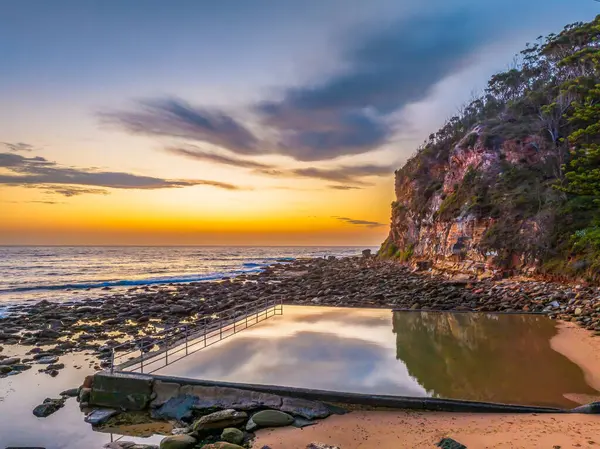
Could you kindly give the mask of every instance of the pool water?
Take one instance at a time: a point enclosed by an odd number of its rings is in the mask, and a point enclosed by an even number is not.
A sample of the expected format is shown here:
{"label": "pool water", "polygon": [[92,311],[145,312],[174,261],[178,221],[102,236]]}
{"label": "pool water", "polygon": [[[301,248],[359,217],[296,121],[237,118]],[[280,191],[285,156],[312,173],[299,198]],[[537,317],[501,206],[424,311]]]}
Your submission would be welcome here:
{"label": "pool water", "polygon": [[157,374],[212,380],[279,385],[361,393],[386,394],[423,397],[427,396],[529,405],[572,407],[579,405],[567,398],[576,395],[598,396],[598,392],[586,383],[581,368],[550,347],[550,340],[557,332],[555,322],[542,315],[420,312],[393,312],[389,310],[285,306],[284,315],[272,318],[233,337],[159,370]]}

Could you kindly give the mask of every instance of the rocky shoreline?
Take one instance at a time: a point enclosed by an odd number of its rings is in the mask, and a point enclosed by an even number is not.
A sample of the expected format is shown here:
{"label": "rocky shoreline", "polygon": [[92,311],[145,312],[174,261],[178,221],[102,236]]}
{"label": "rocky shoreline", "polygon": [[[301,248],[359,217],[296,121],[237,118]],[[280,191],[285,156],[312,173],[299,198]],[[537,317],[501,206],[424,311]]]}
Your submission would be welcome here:
{"label": "rocky shoreline", "polygon": [[[284,304],[406,309],[408,310],[543,313],[553,318],[572,321],[587,329],[600,333],[600,287],[564,284],[516,278],[497,280],[451,276],[429,271],[416,271],[397,263],[366,255],[362,257],[307,259],[277,263],[256,274],[247,274],[218,281],[138,287],[114,293],[104,292],[102,297],[76,302],[61,303],[44,300],[35,304],[23,304],[10,307],[7,316],[0,318],[0,376],[19,374],[32,363],[47,362],[49,368],[42,371],[56,376],[61,368],[59,358],[63,353],[84,351],[98,358],[93,367],[100,369],[109,365],[110,349],[120,343],[148,336],[149,345],[153,345],[152,335],[161,329],[183,323],[193,323],[205,316],[216,314],[232,307],[261,299],[282,300]],[[32,346],[27,357],[19,359],[2,355],[2,347],[10,345]]]}

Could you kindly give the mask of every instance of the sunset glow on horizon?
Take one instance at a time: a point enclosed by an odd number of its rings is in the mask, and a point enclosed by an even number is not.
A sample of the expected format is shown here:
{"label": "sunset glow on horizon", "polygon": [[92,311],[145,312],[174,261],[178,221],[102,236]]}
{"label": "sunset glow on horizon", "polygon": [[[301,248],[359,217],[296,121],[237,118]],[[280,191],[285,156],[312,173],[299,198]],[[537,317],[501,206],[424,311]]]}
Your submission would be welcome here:
{"label": "sunset glow on horizon", "polygon": [[510,0],[514,8],[474,0],[417,2],[343,0],[290,2],[263,0],[248,3],[187,1],[75,1],[45,2],[25,1],[3,3],[0,19],[0,49],[3,55],[0,91],[0,245],[380,245],[389,231],[390,204],[394,199],[394,172],[414,153],[421,142],[470,97],[474,85],[483,88],[489,75],[502,69],[524,42],[562,26],[567,21],[588,20],[598,12],[595,2],[572,0],[531,1],[531,5]]}

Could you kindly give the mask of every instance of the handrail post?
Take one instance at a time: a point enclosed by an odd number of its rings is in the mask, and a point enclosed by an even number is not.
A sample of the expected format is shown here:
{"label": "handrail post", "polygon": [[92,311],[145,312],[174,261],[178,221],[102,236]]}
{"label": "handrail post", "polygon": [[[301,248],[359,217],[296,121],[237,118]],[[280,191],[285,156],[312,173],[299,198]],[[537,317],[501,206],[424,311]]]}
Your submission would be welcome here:
{"label": "handrail post", "polygon": [[168,357],[169,341],[168,334],[166,334],[166,339],[165,337],[166,342],[165,359],[165,366],[169,365],[168,364]]}
{"label": "handrail post", "polygon": [[115,351],[114,348],[111,348],[111,366],[110,373],[113,374],[114,372],[115,355]]}
{"label": "handrail post", "polygon": [[203,320],[204,324],[204,347],[206,347],[207,343],[207,317],[205,316]]}
{"label": "handrail post", "polygon": [[234,313],[233,320],[233,329],[235,335],[236,332],[236,317]]}
{"label": "handrail post", "polygon": [[223,326],[223,320],[220,316],[219,321],[219,332],[220,336],[219,340],[222,340]]}
{"label": "handrail post", "polygon": [[248,326],[248,303],[246,303],[245,306],[245,328],[249,327]]}
{"label": "handrail post", "polygon": [[143,375],[143,371],[144,365],[143,366],[144,359],[144,340],[142,340],[140,349],[141,353],[140,370]]}
{"label": "handrail post", "polygon": [[187,325],[184,327],[185,331],[185,342],[186,356],[189,355],[188,346],[188,327]]}

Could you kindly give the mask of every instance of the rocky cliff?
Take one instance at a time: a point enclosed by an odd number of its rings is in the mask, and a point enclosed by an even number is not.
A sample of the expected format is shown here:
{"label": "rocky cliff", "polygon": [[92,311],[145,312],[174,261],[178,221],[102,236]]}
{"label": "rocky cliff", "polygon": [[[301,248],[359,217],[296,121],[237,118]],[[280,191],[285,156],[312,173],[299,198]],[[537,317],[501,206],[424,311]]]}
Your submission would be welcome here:
{"label": "rocky cliff", "polygon": [[450,148],[440,148],[421,151],[394,175],[396,200],[393,204],[390,233],[380,253],[388,257],[395,257],[403,261],[427,261],[439,266],[452,267],[462,270],[506,269],[533,270],[539,265],[539,251],[546,246],[555,223],[553,211],[545,207],[550,197],[558,195],[544,183],[544,177],[551,178],[551,168],[556,162],[551,150],[542,138],[536,135],[508,139],[495,134],[492,127],[477,124]]}
{"label": "rocky cliff", "polygon": [[380,256],[418,263],[478,271],[485,269],[548,274],[597,280],[600,276],[600,15],[593,22],[567,25],[563,31],[529,45],[518,55],[520,61],[515,68],[492,76],[483,94],[474,100],[428,139],[412,158],[396,173],[395,184],[396,201],[392,205],[391,232],[379,251]]}

